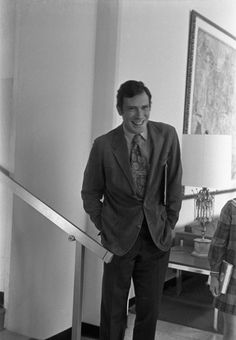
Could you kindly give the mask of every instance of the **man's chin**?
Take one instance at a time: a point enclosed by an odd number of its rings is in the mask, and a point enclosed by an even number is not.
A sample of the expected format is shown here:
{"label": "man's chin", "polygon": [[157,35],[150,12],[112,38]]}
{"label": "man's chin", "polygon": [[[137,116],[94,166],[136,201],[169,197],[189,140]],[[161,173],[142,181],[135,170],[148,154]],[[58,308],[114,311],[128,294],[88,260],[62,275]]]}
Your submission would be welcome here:
{"label": "man's chin", "polygon": [[145,131],[146,127],[146,123],[145,123],[141,125],[133,124],[132,123],[131,129],[133,132],[134,133],[141,133]]}

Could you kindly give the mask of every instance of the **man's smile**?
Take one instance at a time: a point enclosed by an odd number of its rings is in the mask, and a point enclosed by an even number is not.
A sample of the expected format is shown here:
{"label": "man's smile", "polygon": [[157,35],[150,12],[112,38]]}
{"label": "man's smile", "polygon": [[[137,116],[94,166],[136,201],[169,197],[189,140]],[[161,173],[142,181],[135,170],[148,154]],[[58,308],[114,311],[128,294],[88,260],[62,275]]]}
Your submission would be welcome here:
{"label": "man's smile", "polygon": [[132,121],[132,124],[136,126],[142,126],[144,124],[145,120],[140,120],[142,121]]}

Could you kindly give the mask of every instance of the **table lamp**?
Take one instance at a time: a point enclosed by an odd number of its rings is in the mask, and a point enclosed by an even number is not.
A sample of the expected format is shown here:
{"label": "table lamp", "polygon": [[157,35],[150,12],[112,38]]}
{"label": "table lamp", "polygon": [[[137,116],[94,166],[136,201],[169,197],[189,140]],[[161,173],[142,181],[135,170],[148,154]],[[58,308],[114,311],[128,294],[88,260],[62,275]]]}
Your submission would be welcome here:
{"label": "table lamp", "polygon": [[214,196],[209,189],[217,190],[229,188],[231,180],[232,145],[232,137],[229,135],[212,135],[206,134],[202,135],[184,134],[182,137],[182,144],[183,186],[200,187],[200,190],[196,189],[196,194],[194,198],[194,217],[199,223],[201,227],[201,237],[194,239],[194,250],[192,254],[196,256],[207,257],[211,240],[205,237],[207,226],[212,220],[214,213]]}

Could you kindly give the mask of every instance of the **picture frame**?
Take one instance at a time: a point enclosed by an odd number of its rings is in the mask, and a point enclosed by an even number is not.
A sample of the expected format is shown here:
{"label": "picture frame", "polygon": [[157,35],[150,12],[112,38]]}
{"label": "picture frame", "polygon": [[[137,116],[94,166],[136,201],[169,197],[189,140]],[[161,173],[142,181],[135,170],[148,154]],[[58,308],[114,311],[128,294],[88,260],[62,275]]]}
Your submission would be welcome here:
{"label": "picture frame", "polygon": [[197,12],[192,10],[190,16],[190,22],[188,52],[184,114],[183,129],[183,134],[219,134],[232,135],[232,165],[231,186],[221,192],[236,191],[236,37]]}

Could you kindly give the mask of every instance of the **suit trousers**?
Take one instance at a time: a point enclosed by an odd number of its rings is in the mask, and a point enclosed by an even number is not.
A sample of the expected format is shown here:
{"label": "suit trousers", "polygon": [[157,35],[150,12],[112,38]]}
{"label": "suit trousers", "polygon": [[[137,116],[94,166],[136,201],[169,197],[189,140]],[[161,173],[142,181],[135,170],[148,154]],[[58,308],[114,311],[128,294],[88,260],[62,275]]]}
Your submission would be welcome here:
{"label": "suit trousers", "polygon": [[158,318],[164,282],[169,259],[169,251],[165,252],[157,248],[152,239],[147,226],[146,220],[144,219],[140,233],[133,247],[124,256],[118,256],[114,255],[111,263],[104,263],[104,267],[102,289],[101,316],[100,329],[100,340],[123,340],[127,323],[127,302],[132,278],[134,283],[136,315],[133,333],[133,340],[155,340],[156,323]]}

